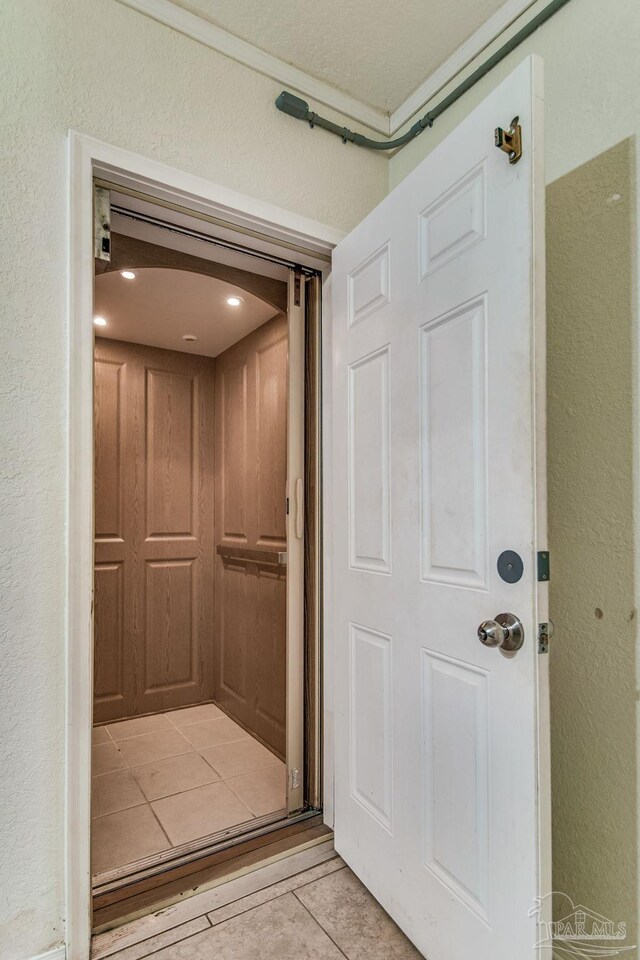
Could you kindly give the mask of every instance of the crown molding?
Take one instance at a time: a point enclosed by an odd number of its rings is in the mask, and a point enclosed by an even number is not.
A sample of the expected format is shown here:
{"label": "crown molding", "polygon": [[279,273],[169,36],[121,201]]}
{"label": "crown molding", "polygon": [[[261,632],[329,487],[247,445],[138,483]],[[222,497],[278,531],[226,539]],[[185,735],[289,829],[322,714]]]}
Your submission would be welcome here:
{"label": "crown molding", "polygon": [[536,4],[536,0],[507,0],[504,4],[489,18],[448,58],[391,114],[389,134],[391,137],[459,73],[519,17],[528,9]]}
{"label": "crown molding", "polygon": [[385,113],[341,91],[222,29],[203,17],[189,11],[169,0],[117,0],[122,4],[133,9],[290,88],[362,124],[386,137],[392,137],[455,77],[527,10],[536,5],[537,0],[508,0],[489,18],[389,116]]}
{"label": "crown molding", "polygon": [[118,0],[123,4],[215,50],[224,55],[321,103],[385,136],[389,136],[389,115],[370,106],[291,65],[261,50],[252,44],[237,37],[200,16],[185,9],[168,0]]}

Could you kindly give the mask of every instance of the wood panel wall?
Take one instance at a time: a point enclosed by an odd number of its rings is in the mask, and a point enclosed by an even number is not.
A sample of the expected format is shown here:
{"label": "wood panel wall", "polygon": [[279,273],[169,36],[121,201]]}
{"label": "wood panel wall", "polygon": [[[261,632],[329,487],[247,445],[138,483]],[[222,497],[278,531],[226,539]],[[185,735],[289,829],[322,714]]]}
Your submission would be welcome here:
{"label": "wood panel wall", "polygon": [[95,615],[94,720],[104,722],[213,700],[283,759],[285,752],[286,686],[286,566],[217,556],[217,544],[286,552],[287,396],[287,319],[281,314],[214,359],[99,338],[95,342]]}
{"label": "wood panel wall", "polygon": [[[287,319],[281,314],[216,358],[216,536],[218,545],[273,551],[286,551],[287,397]],[[286,567],[216,556],[216,626],[214,698],[222,708],[284,759],[285,747],[286,665]]]}
{"label": "wood panel wall", "polygon": [[214,434],[214,363],[213,359],[100,338],[95,347],[95,613],[94,720],[101,722],[174,708],[213,699],[213,680]]}

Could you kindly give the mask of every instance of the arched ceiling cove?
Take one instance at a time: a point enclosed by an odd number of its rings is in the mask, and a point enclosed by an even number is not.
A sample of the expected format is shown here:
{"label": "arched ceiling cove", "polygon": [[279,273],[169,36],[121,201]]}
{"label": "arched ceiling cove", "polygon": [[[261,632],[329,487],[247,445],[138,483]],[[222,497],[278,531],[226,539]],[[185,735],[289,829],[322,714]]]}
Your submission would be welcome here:
{"label": "arched ceiling cove", "polygon": [[[95,327],[98,336],[208,356],[216,356],[277,314],[274,307],[245,290],[225,281],[189,271],[164,268],[135,269],[135,279],[127,280],[117,271],[100,274],[95,278],[95,315],[106,319],[106,326]],[[238,296],[243,299],[239,306],[230,306],[226,301],[229,296]],[[182,336],[194,334],[198,339],[187,343]]]}

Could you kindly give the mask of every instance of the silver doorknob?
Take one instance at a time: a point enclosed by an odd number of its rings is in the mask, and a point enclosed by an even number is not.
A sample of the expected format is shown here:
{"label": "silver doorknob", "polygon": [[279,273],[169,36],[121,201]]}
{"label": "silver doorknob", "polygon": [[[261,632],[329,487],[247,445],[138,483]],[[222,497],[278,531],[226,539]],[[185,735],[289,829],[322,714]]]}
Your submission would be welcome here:
{"label": "silver doorknob", "polygon": [[504,651],[514,651],[520,649],[524,641],[524,629],[520,620],[511,613],[501,613],[496,616],[495,620],[489,620],[482,623],[478,629],[478,638],[485,646],[492,647],[500,646]]}

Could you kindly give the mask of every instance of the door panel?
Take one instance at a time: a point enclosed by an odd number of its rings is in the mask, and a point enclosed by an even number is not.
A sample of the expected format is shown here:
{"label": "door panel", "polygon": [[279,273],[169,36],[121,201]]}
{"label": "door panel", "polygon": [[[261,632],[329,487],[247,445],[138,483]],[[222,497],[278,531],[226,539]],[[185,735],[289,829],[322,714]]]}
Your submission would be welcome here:
{"label": "door panel", "polygon": [[147,607],[146,612],[145,661],[146,692],[156,691],[175,685],[197,682],[199,666],[197,652],[197,612],[194,608],[196,589],[195,559],[182,560],[148,561],[146,565],[146,591]]}
{"label": "door panel", "polygon": [[285,727],[285,696],[283,690],[284,681],[282,675],[286,659],[286,580],[277,568],[258,566],[256,571],[257,577],[257,608],[255,656],[259,665],[256,675],[256,693],[255,710],[264,729],[274,728],[278,730]]}
{"label": "door panel", "polygon": [[286,415],[287,393],[287,337],[283,336],[270,342],[256,351],[256,394],[257,504],[257,543],[272,545],[280,544],[284,550],[286,546],[286,516],[282,504],[282,491],[286,489],[287,455],[287,420]]}
{"label": "door panel", "polygon": [[95,536],[97,540],[123,541],[122,523],[123,491],[122,437],[123,429],[123,390],[126,374],[126,364],[96,360],[95,367],[95,446],[94,457],[95,497]]}
{"label": "door panel", "polygon": [[486,587],[486,556],[487,536],[486,491],[485,354],[486,348],[486,296],[420,327],[421,422],[420,426],[422,547],[422,579],[466,586]]}
{"label": "door panel", "polygon": [[389,392],[389,352],[387,347],[349,366],[349,505],[350,527],[350,560],[352,568],[390,573],[390,501]]}
{"label": "door panel", "polygon": [[233,356],[228,356],[229,350],[217,358],[218,389],[217,416],[221,490],[219,498],[222,521],[218,531],[223,539],[232,539],[246,545],[248,541],[247,527],[248,513],[248,484],[250,480],[248,473],[247,453],[249,428],[248,423],[249,410],[248,401],[248,363],[242,352],[238,349]]}
{"label": "door panel", "polygon": [[124,605],[123,562],[96,564],[94,578],[94,610],[95,636],[101,639],[95,646],[94,669],[95,710],[97,715],[102,711],[122,711],[123,717],[130,708],[124,678],[125,669],[124,656]]}
{"label": "door panel", "polygon": [[392,638],[372,629],[350,622],[350,719],[351,740],[350,746],[351,794],[375,820],[388,830],[392,830],[392,778],[393,762],[392,679]]}
{"label": "door panel", "polygon": [[95,437],[94,454],[95,512],[94,634],[100,641],[95,643],[94,670],[94,711],[97,718],[129,716],[133,708],[132,689],[126,685],[126,653],[125,626],[128,612],[125,608],[128,599],[124,583],[128,567],[124,509],[125,479],[126,466],[123,449],[125,396],[128,379],[127,363],[114,358],[95,361]]}
{"label": "door panel", "polygon": [[[216,437],[218,469],[216,491],[219,547],[242,547],[254,550],[283,551],[287,549],[285,508],[287,463],[287,318],[281,314],[216,358]],[[221,601],[217,606],[215,698],[219,705],[284,759],[285,751],[286,663],[286,566],[216,556],[216,589]]]}
{"label": "door panel", "polygon": [[[213,698],[213,549],[214,361],[208,358],[97,338],[95,371],[96,525],[95,720],[113,720],[192,704]],[[117,679],[119,691],[111,691]]]}
{"label": "door panel", "polygon": [[220,703],[226,711],[245,722],[244,718],[250,716],[251,680],[247,663],[247,645],[252,634],[252,613],[251,582],[248,575],[248,566],[246,562],[222,559],[217,562],[223,566],[222,572],[218,571],[218,586],[217,595],[221,598],[217,610],[215,686],[214,693],[216,701]]}
{"label": "door panel", "polygon": [[[538,64],[530,58],[499,87],[337,247],[334,256],[333,476],[335,773],[335,840],[336,848],[429,960],[509,960],[536,956],[536,922],[530,915],[549,860],[548,836],[538,819],[548,804],[548,775],[540,756],[546,755],[546,668],[537,652],[537,624],[547,616],[547,586],[536,582],[536,549],[544,549],[544,316],[541,302],[543,181],[539,153],[541,102]],[[524,623],[525,645],[514,653],[481,644],[477,627],[507,610]],[[493,130],[520,115],[525,153],[514,166],[493,144]],[[524,573],[515,584],[499,577],[497,559],[508,548],[523,557]]]}
{"label": "door panel", "polygon": [[[424,774],[425,796],[424,813],[425,865],[475,911],[487,919],[489,872],[489,834],[488,706],[490,674],[423,648],[422,654]],[[451,729],[457,729],[456,758],[451,756]]]}
{"label": "door panel", "polygon": [[145,391],[146,437],[146,537],[195,536],[198,485],[197,444],[197,428],[193,415],[199,408],[199,399],[196,395],[197,380],[191,375],[182,375],[166,370],[147,369]]}

